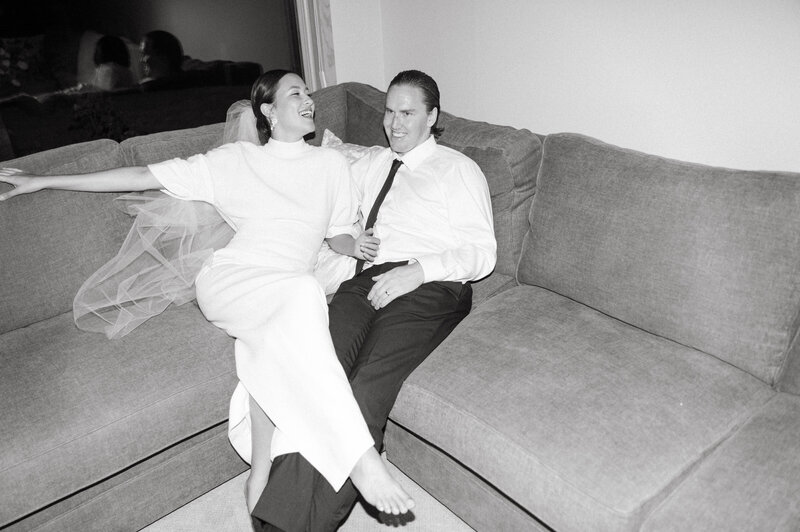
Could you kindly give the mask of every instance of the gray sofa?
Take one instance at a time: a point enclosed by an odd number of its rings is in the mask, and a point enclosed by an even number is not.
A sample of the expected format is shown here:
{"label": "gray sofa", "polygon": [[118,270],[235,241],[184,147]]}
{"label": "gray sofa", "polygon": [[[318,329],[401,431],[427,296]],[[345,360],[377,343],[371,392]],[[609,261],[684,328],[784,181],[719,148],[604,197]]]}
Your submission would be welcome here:
{"label": "gray sofa", "polygon": [[[800,175],[729,170],[668,160],[615,147],[578,134],[536,135],[528,131],[467,120],[443,113],[441,142],[467,153],[484,169],[491,190],[498,247],[496,272],[475,284],[474,311],[405,383],[387,426],[386,450],[392,462],[477,530],[627,531],[632,530],[798,530],[800,517]],[[70,312],[72,296],[85,278],[117,250],[131,222],[111,205],[114,195],[47,191],[0,204],[0,376],[3,398],[0,477],[0,526],[13,530],[134,530],[246,469],[225,440],[226,403],[235,383],[231,340],[206,322],[193,303],[170,309],[117,342],[75,329]],[[220,141],[221,125],[113,141],[98,141],[65,147],[5,163],[34,171],[70,172],[145,163],[207,150]],[[326,127],[350,144],[386,144],[381,128],[383,93],[351,82],[317,92],[317,143]]]}

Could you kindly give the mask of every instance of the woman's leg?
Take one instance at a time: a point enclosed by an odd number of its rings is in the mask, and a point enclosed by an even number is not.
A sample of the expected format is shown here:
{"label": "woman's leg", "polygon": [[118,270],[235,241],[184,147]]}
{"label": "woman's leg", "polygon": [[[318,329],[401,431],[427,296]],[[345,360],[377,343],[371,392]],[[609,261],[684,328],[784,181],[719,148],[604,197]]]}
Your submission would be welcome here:
{"label": "woman's leg", "polygon": [[[337,490],[350,475],[368,502],[384,511],[395,514],[409,508],[408,496],[391,476],[374,448],[373,441],[340,363],[335,354],[328,329],[328,311],[324,294],[313,276],[276,272],[232,264],[216,266],[196,279],[198,303],[208,319],[237,339],[235,352],[238,377],[254,400],[277,426],[293,451],[298,450]],[[250,411],[254,433],[258,409]],[[252,443],[264,442],[253,433]],[[256,448],[254,444],[252,452],[255,461]]]}
{"label": "woman's leg", "polygon": [[245,487],[245,494],[248,511],[252,512],[266,485],[268,480],[271,462],[270,457],[270,445],[275,427],[261,408],[251,396],[250,401],[251,434],[252,444],[251,469]]}

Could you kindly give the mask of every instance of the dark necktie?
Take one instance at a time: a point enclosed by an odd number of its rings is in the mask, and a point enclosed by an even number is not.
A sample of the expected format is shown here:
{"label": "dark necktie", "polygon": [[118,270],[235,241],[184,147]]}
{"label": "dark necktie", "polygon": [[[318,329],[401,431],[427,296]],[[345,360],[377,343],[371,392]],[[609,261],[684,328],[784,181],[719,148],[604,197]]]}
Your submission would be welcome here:
{"label": "dark necktie", "polygon": [[[378,194],[366,220],[365,231],[373,227],[377,217],[378,211],[387,194],[388,191],[392,184],[396,173],[402,162],[400,159],[394,159],[392,165],[385,182]],[[358,259],[356,265],[355,274],[358,275],[363,270],[364,260]]]}

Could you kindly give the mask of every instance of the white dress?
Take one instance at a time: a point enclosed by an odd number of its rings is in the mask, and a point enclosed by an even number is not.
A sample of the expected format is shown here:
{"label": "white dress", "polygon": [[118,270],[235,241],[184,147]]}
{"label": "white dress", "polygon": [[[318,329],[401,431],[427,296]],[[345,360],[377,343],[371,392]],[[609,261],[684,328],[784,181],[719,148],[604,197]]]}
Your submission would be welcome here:
{"label": "white dress", "polygon": [[346,159],[335,151],[299,143],[282,143],[272,139],[263,147],[244,142],[225,145],[206,154],[154,164],[149,167],[168,193],[179,198],[210,202],[237,232],[226,247],[215,252],[196,279],[197,302],[207,318],[235,338],[236,368],[240,383],[232,399],[229,435],[240,456],[250,461],[249,393],[276,426],[271,456],[298,450],[338,491],[359,458],[374,444],[333,348],[328,329],[327,305],[324,293],[313,272],[323,238],[350,232],[357,211]]}

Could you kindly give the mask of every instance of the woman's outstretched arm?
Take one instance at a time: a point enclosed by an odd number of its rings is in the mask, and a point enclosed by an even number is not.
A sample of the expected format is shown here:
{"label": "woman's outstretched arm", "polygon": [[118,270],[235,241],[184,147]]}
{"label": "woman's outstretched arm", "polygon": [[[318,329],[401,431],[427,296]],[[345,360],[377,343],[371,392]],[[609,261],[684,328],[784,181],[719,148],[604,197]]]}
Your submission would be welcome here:
{"label": "woman's outstretched arm", "polygon": [[28,174],[20,170],[11,168],[0,168],[0,182],[11,184],[14,188],[0,195],[0,201],[6,200],[12,197],[45,189],[55,189],[94,192],[125,192],[151,190],[161,188],[161,184],[146,166],[135,166],[133,167],[123,167],[107,170],[76,175],[42,176]]}

